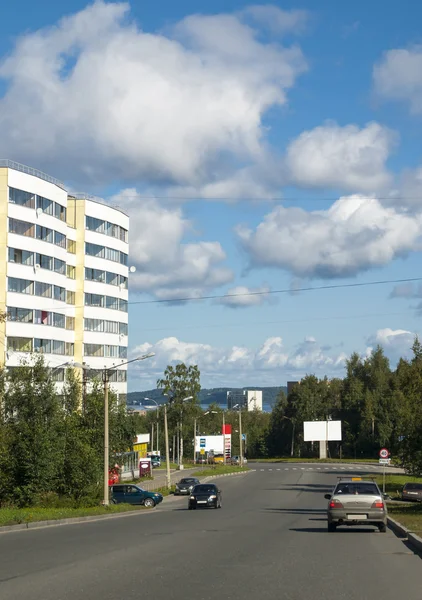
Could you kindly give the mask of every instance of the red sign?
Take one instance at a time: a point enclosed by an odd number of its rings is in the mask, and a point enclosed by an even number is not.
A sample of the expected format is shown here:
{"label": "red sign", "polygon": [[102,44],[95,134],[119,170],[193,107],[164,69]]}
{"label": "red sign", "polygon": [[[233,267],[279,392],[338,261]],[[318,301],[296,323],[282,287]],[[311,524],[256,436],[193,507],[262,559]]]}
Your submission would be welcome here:
{"label": "red sign", "polygon": [[386,448],[382,448],[379,453],[379,456],[382,458],[388,458],[390,454],[388,449]]}
{"label": "red sign", "polygon": [[226,425],[222,426],[222,434],[225,435],[231,435],[232,431],[232,426],[229,424],[224,424]]}

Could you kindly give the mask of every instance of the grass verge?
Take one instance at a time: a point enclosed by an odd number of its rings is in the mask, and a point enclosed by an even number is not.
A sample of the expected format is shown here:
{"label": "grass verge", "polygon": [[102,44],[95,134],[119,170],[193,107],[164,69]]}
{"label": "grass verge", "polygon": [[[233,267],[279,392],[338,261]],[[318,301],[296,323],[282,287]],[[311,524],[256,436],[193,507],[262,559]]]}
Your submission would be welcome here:
{"label": "grass verge", "polygon": [[[399,504],[393,503],[388,503],[388,512],[390,516],[410,531],[422,536],[422,503],[403,502]],[[404,475],[387,474],[386,479],[385,492],[395,499],[401,499],[401,491],[405,483],[410,482],[422,482],[422,478],[413,477]],[[381,490],[383,485],[383,475],[376,476],[377,483]]]}
{"label": "grass verge", "polygon": [[214,465],[212,466],[205,466],[194,472],[189,476],[198,477],[202,477],[215,476],[227,474],[234,473],[249,471],[249,467],[244,467],[225,465]]}
{"label": "grass verge", "polygon": [[119,505],[100,506],[85,508],[0,508],[0,527],[4,526],[49,520],[56,520],[79,517],[104,515],[109,514],[122,513],[135,510],[145,510],[145,507],[126,504],[117,504]]}

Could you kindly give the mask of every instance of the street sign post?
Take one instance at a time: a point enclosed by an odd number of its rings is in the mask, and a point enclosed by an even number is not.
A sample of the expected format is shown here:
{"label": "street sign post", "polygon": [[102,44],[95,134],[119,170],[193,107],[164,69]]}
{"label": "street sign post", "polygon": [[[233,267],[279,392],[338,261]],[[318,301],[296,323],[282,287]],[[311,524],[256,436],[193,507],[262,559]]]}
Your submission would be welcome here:
{"label": "street sign post", "polygon": [[379,463],[383,465],[383,494],[385,494],[385,487],[386,469],[385,471],[386,464],[390,464],[390,453],[388,449],[386,448],[381,448],[379,452]]}
{"label": "street sign post", "polygon": [[200,438],[200,448],[205,448],[206,446],[206,439],[204,438]]}

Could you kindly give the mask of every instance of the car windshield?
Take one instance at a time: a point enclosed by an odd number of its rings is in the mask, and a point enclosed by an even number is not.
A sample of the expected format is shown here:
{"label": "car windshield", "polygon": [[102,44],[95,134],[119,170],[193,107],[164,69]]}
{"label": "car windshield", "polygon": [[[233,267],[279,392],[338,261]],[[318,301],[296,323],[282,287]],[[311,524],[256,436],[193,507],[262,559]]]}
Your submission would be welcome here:
{"label": "car windshield", "polygon": [[196,487],[195,485],[194,492],[197,493],[212,493],[216,491],[216,490],[215,486],[207,485],[197,485]]}
{"label": "car windshield", "polygon": [[376,485],[371,483],[367,484],[345,483],[340,483],[335,490],[335,495],[339,494],[352,495],[375,495],[379,497],[380,493]]}
{"label": "car windshield", "polygon": [[183,479],[182,478],[181,483],[191,484],[189,483],[194,483],[197,481],[194,479],[190,479],[186,478],[188,479]]}

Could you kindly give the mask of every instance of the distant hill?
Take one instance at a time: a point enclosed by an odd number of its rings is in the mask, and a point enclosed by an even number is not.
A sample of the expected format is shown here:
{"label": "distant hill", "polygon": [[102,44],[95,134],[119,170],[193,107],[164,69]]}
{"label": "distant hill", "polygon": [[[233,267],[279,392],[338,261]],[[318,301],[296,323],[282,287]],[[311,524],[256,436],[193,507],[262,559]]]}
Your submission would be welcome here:
{"label": "distant hill", "polygon": [[[200,404],[206,406],[212,403],[216,403],[222,406],[226,406],[227,402],[227,391],[239,390],[239,388],[220,388],[202,389],[199,395]],[[148,401],[144,398],[150,398],[160,404],[164,402],[165,398],[162,394],[162,390],[155,389],[143,391],[133,392],[127,394],[127,405],[140,404],[148,405]],[[287,392],[287,386],[271,387],[249,386],[240,389],[247,390],[262,390],[263,394],[263,404],[266,411],[273,407],[277,399],[278,394],[282,391]]]}

